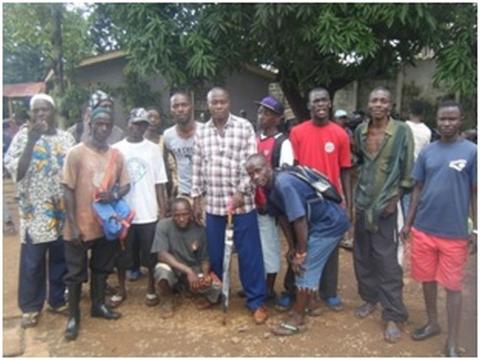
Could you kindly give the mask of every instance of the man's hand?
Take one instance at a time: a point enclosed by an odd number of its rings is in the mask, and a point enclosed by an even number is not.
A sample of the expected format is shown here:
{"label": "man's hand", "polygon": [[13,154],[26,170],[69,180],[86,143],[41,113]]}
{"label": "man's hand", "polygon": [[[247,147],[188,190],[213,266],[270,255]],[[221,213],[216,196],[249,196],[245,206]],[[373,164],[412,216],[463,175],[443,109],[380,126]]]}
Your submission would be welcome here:
{"label": "man's hand", "polygon": [[229,204],[229,212],[233,213],[237,208],[244,206],[244,197],[242,193],[238,192],[236,192],[231,198]]}
{"label": "man's hand", "polygon": [[411,227],[407,225],[404,225],[400,231],[400,237],[403,242],[405,242],[409,239],[410,235]]}
{"label": "man's hand", "polygon": [[291,264],[292,270],[294,273],[298,275],[302,275],[305,270],[303,264],[306,258],[307,254],[306,252],[304,253],[300,253],[296,252],[291,260]]}
{"label": "man's hand", "polygon": [[385,218],[391,215],[396,211],[399,198],[400,197],[396,196],[392,198],[384,209],[380,216],[383,218]]}
{"label": "man's hand", "polygon": [[111,202],[115,200],[118,200],[118,195],[116,198],[113,191],[102,191],[104,192],[99,192],[97,193],[97,197],[98,201],[103,202]]}
{"label": "man's hand", "polygon": [[46,130],[46,123],[42,121],[40,121],[31,125],[31,126],[28,132],[28,136],[27,141],[31,143],[32,144],[36,143],[41,136]]}
{"label": "man's hand", "polygon": [[71,242],[75,245],[81,245],[84,240],[84,235],[79,231],[77,226],[76,225],[72,225],[74,226],[71,226],[72,237]]}
{"label": "man's hand", "polygon": [[202,226],[204,225],[203,220],[203,210],[202,197],[200,196],[193,198],[193,210],[195,222],[199,225]]}
{"label": "man's hand", "polygon": [[187,272],[187,279],[189,283],[190,289],[193,291],[195,291],[200,288],[200,279],[196,273],[191,269]]}
{"label": "man's hand", "polygon": [[477,250],[477,235],[476,231],[470,234],[470,238],[469,242],[470,248],[470,254],[472,255],[476,254]]}

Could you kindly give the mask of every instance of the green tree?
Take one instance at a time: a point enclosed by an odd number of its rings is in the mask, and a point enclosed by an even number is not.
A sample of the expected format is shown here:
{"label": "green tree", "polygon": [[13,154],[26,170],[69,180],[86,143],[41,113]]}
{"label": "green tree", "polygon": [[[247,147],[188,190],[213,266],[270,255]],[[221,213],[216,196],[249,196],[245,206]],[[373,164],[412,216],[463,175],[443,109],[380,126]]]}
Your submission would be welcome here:
{"label": "green tree", "polygon": [[[79,61],[87,55],[92,53],[92,47],[87,39],[88,22],[83,16],[83,10],[78,8],[67,9],[64,4],[10,3],[3,5],[3,34],[4,70],[9,74],[9,78],[24,81],[34,81],[39,80],[47,74],[48,70],[54,69],[56,86],[61,93],[64,89],[64,69],[67,74],[72,73]],[[30,69],[19,65],[23,64],[27,65],[31,63],[35,64],[34,68]],[[32,79],[20,72],[31,73]]]}
{"label": "green tree", "polygon": [[399,64],[412,63],[422,49],[430,48],[434,50],[438,65],[435,78],[438,84],[445,86],[450,90],[467,94],[476,89],[476,4],[360,4],[293,4],[181,4],[134,4],[127,6],[112,4],[98,5],[116,28],[124,30],[116,33],[118,43],[128,51],[131,65],[141,74],[161,73],[175,86],[220,79],[233,69],[238,69],[244,62],[278,69],[277,78],[296,116],[301,119],[309,116],[305,106],[307,90],[319,85],[327,87],[332,94],[354,80],[393,73]]}

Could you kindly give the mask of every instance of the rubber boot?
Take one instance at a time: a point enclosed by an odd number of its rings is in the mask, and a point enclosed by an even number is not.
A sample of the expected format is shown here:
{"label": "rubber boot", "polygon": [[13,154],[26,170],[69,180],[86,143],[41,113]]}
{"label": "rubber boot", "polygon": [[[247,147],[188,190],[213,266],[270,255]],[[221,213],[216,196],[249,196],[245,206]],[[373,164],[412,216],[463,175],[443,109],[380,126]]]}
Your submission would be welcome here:
{"label": "rubber boot", "polygon": [[80,323],[80,306],[79,308],[81,293],[81,289],[82,283],[68,286],[68,302],[69,316],[66,327],[64,336],[67,341],[75,340],[78,336]]}
{"label": "rubber boot", "polygon": [[91,315],[93,317],[99,317],[104,318],[110,320],[116,320],[120,318],[121,314],[117,312],[113,311],[105,304],[105,299],[106,281],[107,275],[92,274],[91,279],[91,302],[92,300]]}

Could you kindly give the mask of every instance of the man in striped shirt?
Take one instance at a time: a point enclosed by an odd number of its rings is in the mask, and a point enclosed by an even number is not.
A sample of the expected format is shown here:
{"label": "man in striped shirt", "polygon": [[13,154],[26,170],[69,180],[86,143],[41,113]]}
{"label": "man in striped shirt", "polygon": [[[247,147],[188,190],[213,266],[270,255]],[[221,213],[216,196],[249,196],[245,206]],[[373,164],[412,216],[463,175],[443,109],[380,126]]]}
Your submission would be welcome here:
{"label": "man in striped shirt", "polygon": [[255,133],[251,124],[245,119],[230,114],[230,97],[225,89],[216,87],[210,90],[207,96],[207,101],[211,119],[196,131],[193,160],[193,171],[191,195],[194,200],[194,212],[197,222],[201,223],[203,213],[202,194],[206,199],[206,227],[209,256],[212,270],[221,278],[223,269],[224,239],[227,213],[232,211],[234,226],[234,241],[238,254],[240,279],[247,298],[247,306],[253,313],[254,321],[258,324],[264,323],[268,316],[264,305],[266,292],[264,268],[255,206],[253,197],[254,189],[244,167],[247,157],[257,152]]}

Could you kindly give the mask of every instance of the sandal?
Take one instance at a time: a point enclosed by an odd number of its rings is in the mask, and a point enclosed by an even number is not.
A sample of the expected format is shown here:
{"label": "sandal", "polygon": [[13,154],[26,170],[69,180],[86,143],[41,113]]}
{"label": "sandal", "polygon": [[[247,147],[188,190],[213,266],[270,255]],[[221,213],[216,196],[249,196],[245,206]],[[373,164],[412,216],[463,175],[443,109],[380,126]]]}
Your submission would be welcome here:
{"label": "sandal", "polygon": [[208,300],[204,298],[201,298],[197,300],[195,305],[198,310],[204,310],[208,309],[214,305],[214,304],[209,301]]}
{"label": "sandal", "polygon": [[158,305],[159,301],[159,299],[157,295],[156,294],[148,293],[147,292],[145,299],[145,305],[151,307]]}
{"label": "sandal", "polygon": [[34,327],[38,324],[38,318],[40,313],[38,312],[32,312],[28,313],[24,313],[22,314],[21,327],[25,329],[25,328],[29,328]]}
{"label": "sandal", "polygon": [[109,302],[110,307],[112,308],[116,308],[118,307],[125,301],[126,297],[119,294],[114,294],[114,295],[110,297]]}
{"label": "sandal", "polygon": [[305,325],[293,325],[286,322],[281,322],[277,327],[271,330],[274,335],[281,336],[289,336],[301,333],[305,330]]}
{"label": "sandal", "polygon": [[317,317],[323,315],[324,312],[322,308],[318,307],[314,308],[306,308],[305,310],[305,314],[312,317]]}

